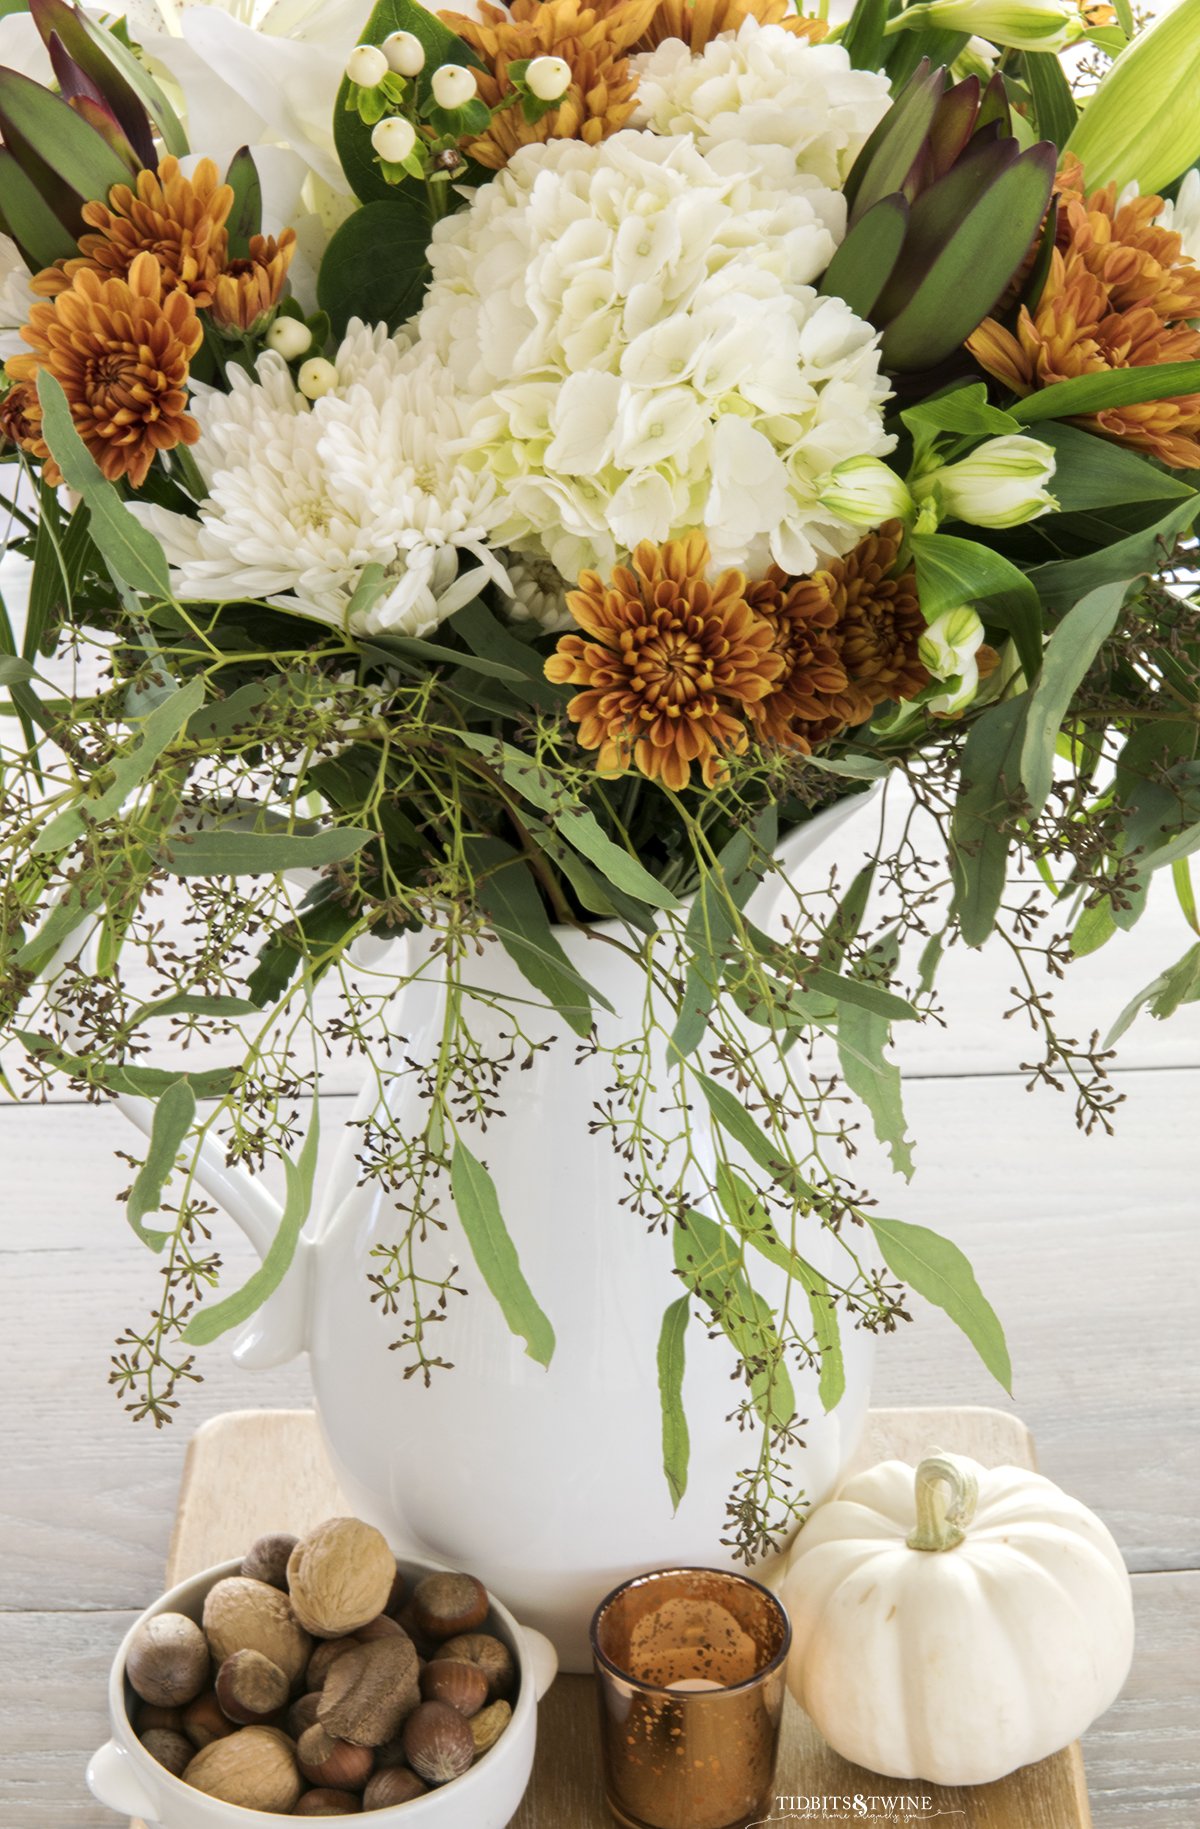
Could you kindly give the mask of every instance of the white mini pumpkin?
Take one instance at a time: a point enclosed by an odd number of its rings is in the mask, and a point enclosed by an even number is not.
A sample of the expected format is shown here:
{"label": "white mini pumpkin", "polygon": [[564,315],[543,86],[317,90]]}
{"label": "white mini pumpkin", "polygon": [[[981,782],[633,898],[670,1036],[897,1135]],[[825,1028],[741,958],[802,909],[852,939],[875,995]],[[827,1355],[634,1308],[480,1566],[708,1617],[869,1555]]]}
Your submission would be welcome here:
{"label": "white mini pumpkin", "polygon": [[1011,1466],[987,1469],[967,1457],[938,1454],[913,1467],[890,1460],[848,1480],[834,1500],[817,1509],[801,1532],[781,1591],[795,1635],[788,1670],[791,1690],[830,1745],[847,1759],[883,1775],[961,1785],[986,1783],[1053,1753],[1077,1738],[1117,1697],[1130,1666],[1133,1642],[1132,1588],[1118,1548],[1106,1527],[1094,1514],[1037,1473]]}

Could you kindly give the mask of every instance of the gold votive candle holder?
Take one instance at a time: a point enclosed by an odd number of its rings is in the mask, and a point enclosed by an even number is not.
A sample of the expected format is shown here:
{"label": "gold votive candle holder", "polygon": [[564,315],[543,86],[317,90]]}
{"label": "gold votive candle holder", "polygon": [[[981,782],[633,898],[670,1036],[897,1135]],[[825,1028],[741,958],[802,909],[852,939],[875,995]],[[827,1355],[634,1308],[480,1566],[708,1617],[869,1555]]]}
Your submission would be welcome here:
{"label": "gold votive candle holder", "polygon": [[675,1569],[642,1575],[620,1586],[601,1603],[592,1622],[592,1645],[597,1679],[603,1774],[609,1810],[624,1829],[744,1829],[770,1815],[791,1632],[787,1615],[777,1599],[759,1583],[737,1574],[705,1569]]}

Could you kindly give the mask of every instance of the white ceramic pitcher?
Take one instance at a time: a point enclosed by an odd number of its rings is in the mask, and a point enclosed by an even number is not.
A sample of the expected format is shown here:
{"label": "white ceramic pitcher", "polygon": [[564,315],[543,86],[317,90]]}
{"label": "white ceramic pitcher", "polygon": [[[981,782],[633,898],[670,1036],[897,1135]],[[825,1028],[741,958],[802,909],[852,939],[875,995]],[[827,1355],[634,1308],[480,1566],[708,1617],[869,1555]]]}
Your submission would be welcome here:
{"label": "white ceramic pitcher", "polygon": [[[435,1374],[430,1388],[404,1376],[405,1354],[388,1350],[399,1327],[370,1302],[371,1247],[398,1239],[402,1225],[384,1190],[360,1179],[361,1132],[347,1124],[330,1177],[285,1281],[242,1332],[234,1356],[246,1368],[274,1366],[308,1351],[317,1409],[333,1464],[352,1511],[378,1524],[396,1546],[470,1570],[556,1645],[564,1669],[588,1669],[587,1621],[600,1598],[632,1573],[672,1564],[732,1566],[722,1546],[727,1496],[758,1445],[726,1419],[738,1401],[732,1349],[695,1323],[688,1329],[683,1394],[692,1443],[687,1493],[674,1512],[663,1473],[656,1353],[664,1308],[680,1294],[670,1243],[622,1205],[625,1164],[587,1128],[612,1072],[604,1056],[576,1060],[576,1039],[558,1017],[526,1001],[522,1019],[533,1034],[560,1036],[502,1084],[504,1112],[470,1146],[488,1165],[528,1283],[556,1331],[557,1347],[548,1370],[528,1358],[483,1285],[445,1187],[439,1210],[449,1229],[425,1246],[425,1262],[447,1271],[455,1263],[470,1295],[451,1299],[447,1320],[436,1329],[436,1350],[454,1369]],[[834,1487],[853,1452],[866,1413],[873,1337],[843,1326],[846,1390],[835,1411],[823,1414],[813,1372],[793,1377],[805,1448],[796,1455],[793,1483],[816,1504]],[[206,1146],[198,1161],[199,1182],[265,1254],[281,1216],[261,1186]],[[562,942],[580,972],[621,1012],[640,998],[641,970],[615,949],[562,929]],[[428,1061],[440,1032],[443,987],[423,981],[402,992],[406,1055]],[[785,839],[780,856],[789,878],[863,802],[857,797],[823,813]],[[497,945],[479,965],[493,991],[530,1000],[530,987]],[[396,1074],[385,1096],[402,1125],[424,1127],[413,1074]],[[816,1268],[836,1275],[845,1263],[839,1247],[815,1223],[802,1248]],[[422,945],[419,937],[371,947],[362,968],[396,976],[397,948]],[[756,1261],[754,1282],[769,1300],[780,1295],[784,1274]],[[599,1033],[608,1042],[629,1034],[629,1024],[598,1009]],[[146,1102],[122,1097],[123,1111],[145,1131],[153,1112]],[[749,913],[769,925],[770,880],[758,889]],[[473,1002],[471,1022],[496,1033],[496,1018]],[[354,1116],[366,1117],[380,1094],[372,1083]]]}

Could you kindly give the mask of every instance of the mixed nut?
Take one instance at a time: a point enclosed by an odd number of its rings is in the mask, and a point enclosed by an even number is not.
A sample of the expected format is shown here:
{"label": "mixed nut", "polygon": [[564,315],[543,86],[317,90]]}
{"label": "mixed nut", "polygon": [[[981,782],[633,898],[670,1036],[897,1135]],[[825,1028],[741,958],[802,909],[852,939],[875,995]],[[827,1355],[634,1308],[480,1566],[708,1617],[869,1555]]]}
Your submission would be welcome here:
{"label": "mixed nut", "polygon": [[217,1582],[207,1595],[200,1624],[182,1614],[162,1613],[144,1623],[130,1644],[125,1673],[139,1701],[134,1724],[145,1750],[182,1781],[230,1805],[304,1818],[368,1812],[408,1802],[461,1776],[501,1737],[511,1719],[517,1667],[506,1643],[486,1631],[490,1601],[481,1583],[469,1574],[432,1573],[409,1592],[383,1535],[358,1519],[335,1517],[301,1539],[279,1534],[258,1539],[244,1558],[239,1573]]}

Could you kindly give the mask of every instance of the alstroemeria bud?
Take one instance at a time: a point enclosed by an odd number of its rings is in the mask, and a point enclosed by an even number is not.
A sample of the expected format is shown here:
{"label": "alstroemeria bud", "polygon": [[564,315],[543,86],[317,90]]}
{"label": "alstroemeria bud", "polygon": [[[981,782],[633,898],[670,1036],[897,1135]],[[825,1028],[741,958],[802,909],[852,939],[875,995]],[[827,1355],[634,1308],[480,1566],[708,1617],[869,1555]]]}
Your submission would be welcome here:
{"label": "alstroemeria bud", "polygon": [[424,67],[426,60],[425,50],[419,39],[411,32],[401,30],[392,33],[383,41],[382,48],[390,68],[394,73],[407,77],[417,76]]}
{"label": "alstroemeria bud", "polygon": [[531,94],[541,101],[548,102],[559,101],[566,93],[571,83],[571,69],[565,60],[556,56],[543,55],[530,60],[525,73],[525,83]]}
{"label": "alstroemeria bud", "polygon": [[268,331],[265,340],[267,347],[280,354],[285,361],[292,362],[305,355],[312,348],[313,336],[307,325],[295,318],[288,316],[278,316]]}
{"label": "alstroemeria bud", "polygon": [[333,363],[322,357],[313,357],[302,364],[297,376],[297,384],[300,392],[311,401],[318,400],[329,393],[337,386],[338,374]]}
{"label": "alstroemeria bud", "polygon": [[913,494],[920,504],[932,503],[941,519],[958,519],[977,527],[1006,528],[1017,526],[1057,507],[1056,500],[1046,487],[1054,475],[1056,460],[1052,447],[1038,440],[1018,433],[986,440],[965,458],[929,473],[913,482]]}
{"label": "alstroemeria bud", "polygon": [[910,491],[901,477],[880,459],[866,455],[843,460],[817,484],[819,502],[840,520],[854,527],[875,528],[894,518],[907,523],[913,518],[915,507]]}
{"label": "alstroemeria bud", "polygon": [[1084,28],[1078,9],[1060,0],[927,0],[896,15],[887,28],[889,34],[905,29],[940,30],[979,36],[1005,48],[1035,52],[1056,52],[1083,35]]}
{"label": "alstroemeria bud", "polygon": [[918,642],[919,658],[934,679],[954,682],[949,690],[925,701],[929,710],[941,715],[951,715],[965,707],[975,695],[979,682],[977,655],[984,638],[984,627],[976,611],[968,606],[945,612],[928,627]]}
{"label": "alstroemeria bud", "polygon": [[403,116],[392,116],[379,121],[371,131],[371,143],[374,150],[385,163],[400,164],[410,155],[416,143],[416,132],[411,122]]}
{"label": "alstroemeria bud", "polygon": [[477,82],[473,71],[461,65],[444,64],[435,71],[432,78],[432,89],[433,97],[438,106],[448,111],[464,107],[477,94]]}
{"label": "alstroemeria bud", "polygon": [[345,66],[345,73],[348,79],[362,88],[370,89],[377,87],[388,73],[388,61],[383,51],[376,45],[360,44],[352,50]]}

